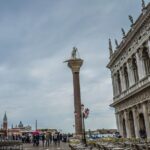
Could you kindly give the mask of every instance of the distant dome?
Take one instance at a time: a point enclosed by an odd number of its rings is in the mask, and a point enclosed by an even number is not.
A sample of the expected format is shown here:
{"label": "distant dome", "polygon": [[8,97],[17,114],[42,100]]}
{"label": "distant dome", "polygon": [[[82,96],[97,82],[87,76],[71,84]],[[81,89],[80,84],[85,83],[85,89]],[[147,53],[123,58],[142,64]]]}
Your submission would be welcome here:
{"label": "distant dome", "polygon": [[20,120],[20,122],[18,126],[19,128],[23,128],[23,124]]}

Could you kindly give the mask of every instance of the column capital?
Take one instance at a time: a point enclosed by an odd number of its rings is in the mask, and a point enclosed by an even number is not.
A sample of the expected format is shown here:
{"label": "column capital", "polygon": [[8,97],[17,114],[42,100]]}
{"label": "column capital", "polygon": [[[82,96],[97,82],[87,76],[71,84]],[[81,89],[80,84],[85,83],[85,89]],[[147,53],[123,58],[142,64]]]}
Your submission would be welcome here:
{"label": "column capital", "polygon": [[136,105],[131,108],[131,109],[135,111],[138,109],[138,105]]}
{"label": "column capital", "polygon": [[143,104],[142,106],[144,118],[145,122],[146,130],[147,138],[150,139],[150,126],[148,113],[148,109],[146,104]]}
{"label": "column capital", "polygon": [[129,58],[127,61],[128,64],[131,69],[132,67],[132,58]]}
{"label": "column capital", "polygon": [[141,61],[142,59],[143,47],[142,45],[137,51],[138,56]]}
{"label": "column capital", "polygon": [[65,61],[68,62],[69,69],[70,67],[73,73],[78,72],[79,72],[81,67],[83,63],[83,60],[81,59],[72,59]]}
{"label": "column capital", "polygon": [[122,67],[121,66],[120,71],[122,76],[124,76],[124,68]]}
{"label": "column capital", "polygon": [[125,108],[124,112],[125,116],[126,114],[128,119],[129,112],[129,111],[130,110],[126,109]]}

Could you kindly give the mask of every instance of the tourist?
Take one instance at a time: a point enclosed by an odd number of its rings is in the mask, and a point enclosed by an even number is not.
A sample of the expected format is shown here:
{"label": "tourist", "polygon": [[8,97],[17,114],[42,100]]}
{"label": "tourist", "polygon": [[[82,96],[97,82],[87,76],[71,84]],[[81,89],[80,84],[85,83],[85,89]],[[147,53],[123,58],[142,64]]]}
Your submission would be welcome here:
{"label": "tourist", "polygon": [[42,144],[44,148],[45,138],[45,134],[43,133],[41,137],[42,139]]}
{"label": "tourist", "polygon": [[65,134],[63,134],[63,142],[67,142],[67,135]]}
{"label": "tourist", "polygon": [[49,141],[51,145],[52,139],[52,133],[50,131],[49,136]]}
{"label": "tourist", "polygon": [[57,138],[57,142],[59,146],[60,144],[60,139],[61,141],[60,137],[60,133],[58,131]]}
{"label": "tourist", "polygon": [[33,146],[37,145],[36,144],[36,135],[33,135]]}
{"label": "tourist", "polygon": [[53,135],[53,141],[56,146],[57,143],[57,133],[56,131]]}
{"label": "tourist", "polygon": [[37,134],[36,137],[36,146],[39,146],[39,134]]}
{"label": "tourist", "polygon": [[47,131],[45,136],[46,142],[46,147],[49,147],[49,140],[50,138],[49,137],[50,135]]}

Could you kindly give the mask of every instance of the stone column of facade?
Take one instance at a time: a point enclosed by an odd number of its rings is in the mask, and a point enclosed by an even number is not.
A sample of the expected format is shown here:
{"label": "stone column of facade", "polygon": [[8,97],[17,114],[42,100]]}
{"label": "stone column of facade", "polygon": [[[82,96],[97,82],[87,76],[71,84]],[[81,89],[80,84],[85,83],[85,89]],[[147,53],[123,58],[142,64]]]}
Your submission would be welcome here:
{"label": "stone column of facade", "polygon": [[148,42],[148,46],[149,58],[150,56],[150,38],[149,36]]}
{"label": "stone column of facade", "polygon": [[[147,105],[148,111],[148,118],[149,128],[150,126],[150,100],[149,100]],[[150,142],[150,137],[149,140]]]}
{"label": "stone column of facade", "polygon": [[126,89],[125,78],[124,73],[124,69],[122,67],[120,70],[120,77],[122,90],[123,91],[127,90]]}
{"label": "stone column of facade", "polygon": [[148,111],[148,116],[149,120],[148,118],[149,123],[149,127],[150,125],[150,100],[149,100],[147,105]]}
{"label": "stone column of facade", "polygon": [[118,118],[119,122],[119,132],[122,137],[123,135],[123,124],[122,119],[123,121],[122,116],[123,114],[120,112],[118,112],[118,116],[119,120]]}
{"label": "stone column of facade", "polygon": [[136,54],[137,65],[138,69],[139,80],[140,80],[145,77],[146,73],[143,61],[142,56],[142,48],[140,48]]}
{"label": "stone column of facade", "polygon": [[134,122],[135,134],[136,138],[139,138],[140,137],[139,132],[139,125],[138,116],[138,112],[136,107],[133,107],[132,110]]}
{"label": "stone column of facade", "polygon": [[111,78],[112,76],[112,82],[113,92],[113,96],[115,96],[115,84],[114,79],[114,75],[112,73]]}
{"label": "stone column of facade", "polygon": [[122,91],[121,79],[120,78],[120,71],[117,71],[117,78],[118,88],[119,92],[118,90],[118,95],[120,95]]}
{"label": "stone column of facade", "polygon": [[144,103],[142,106],[143,112],[145,123],[146,130],[147,136],[147,137],[150,141],[150,127],[149,123],[148,112],[147,103]]}
{"label": "stone column of facade", "polygon": [[76,135],[82,135],[82,123],[81,108],[81,103],[80,88],[79,73],[81,65],[82,67],[83,61],[82,59],[71,59],[67,61],[68,63],[68,65],[71,69],[73,74],[73,78],[74,92],[74,101],[75,117],[75,129]]}
{"label": "stone column of facade", "polygon": [[128,73],[129,77],[128,75],[129,79],[129,86],[131,87],[135,82],[133,72],[131,59],[129,59],[127,63],[127,67]]}
{"label": "stone column of facade", "polygon": [[120,122],[119,113],[115,113],[116,117],[116,122],[118,131],[120,131]]}
{"label": "stone column of facade", "polygon": [[129,115],[127,109],[126,111],[125,109],[124,114],[126,125],[127,138],[131,138],[130,126],[129,121]]}
{"label": "stone column of facade", "polygon": [[115,92],[115,96],[119,95],[119,88],[118,84],[117,75],[115,73],[114,80]]}

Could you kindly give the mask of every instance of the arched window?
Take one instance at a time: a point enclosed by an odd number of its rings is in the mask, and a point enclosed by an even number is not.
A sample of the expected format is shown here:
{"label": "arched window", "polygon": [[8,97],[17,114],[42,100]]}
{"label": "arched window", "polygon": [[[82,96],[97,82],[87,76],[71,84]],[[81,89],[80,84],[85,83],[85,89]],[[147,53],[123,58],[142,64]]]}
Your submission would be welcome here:
{"label": "arched window", "polygon": [[132,60],[132,66],[134,77],[135,83],[139,81],[138,71],[136,58],[135,55],[133,55]]}
{"label": "arched window", "polygon": [[139,124],[140,130],[139,131],[140,137],[145,138],[147,137],[146,129],[144,116],[142,112],[140,115],[139,113]]}
{"label": "arched window", "polygon": [[125,79],[126,89],[130,88],[129,87],[129,79],[128,75],[127,66],[125,64],[124,69],[124,75]]}
{"label": "arched window", "polygon": [[129,121],[130,127],[131,137],[135,137],[135,132],[134,123],[133,114],[131,110],[129,113]]}
{"label": "arched window", "polygon": [[150,60],[148,52],[148,48],[146,46],[145,48],[144,46],[142,55],[145,68],[146,75],[150,74]]}

